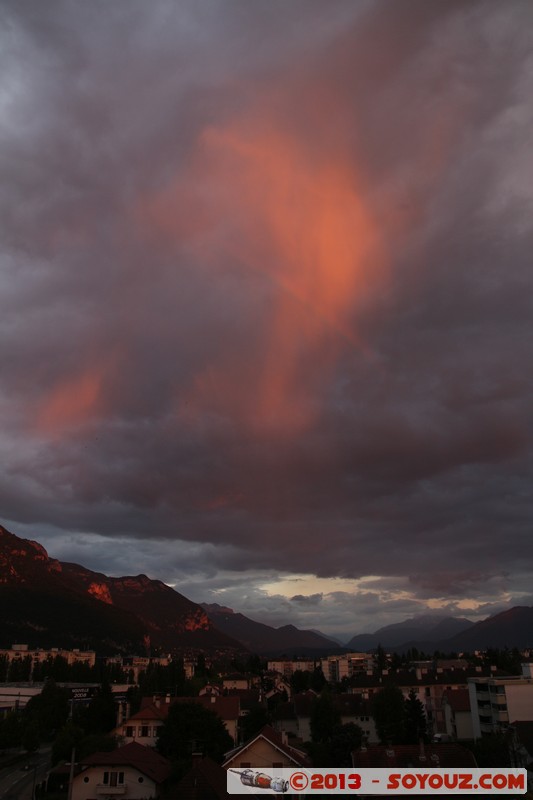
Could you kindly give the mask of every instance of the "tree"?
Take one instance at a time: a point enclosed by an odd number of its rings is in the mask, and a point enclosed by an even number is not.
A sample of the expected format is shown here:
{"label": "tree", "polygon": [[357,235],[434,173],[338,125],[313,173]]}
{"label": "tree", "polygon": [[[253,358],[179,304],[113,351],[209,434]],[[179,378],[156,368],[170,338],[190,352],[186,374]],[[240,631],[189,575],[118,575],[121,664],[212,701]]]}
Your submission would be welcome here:
{"label": "tree", "polygon": [[21,742],[22,731],[21,718],[17,712],[11,711],[6,714],[0,721],[0,750],[13,747],[17,747]]}
{"label": "tree", "polygon": [[69,702],[67,692],[56,685],[54,681],[48,680],[45,684],[40,694],[33,697],[29,700],[24,712],[24,716],[28,722],[36,722],[41,739],[50,739],[64,726],[69,714]]}
{"label": "tree", "polygon": [[84,736],[84,732],[82,728],[76,725],[71,722],[67,722],[59,732],[52,746],[51,763],[54,765],[62,761],[66,761],[70,759],[73,748],[77,748]]}
{"label": "tree", "polygon": [[116,725],[116,710],[115,703],[110,685],[106,683],[101,686],[99,690],[91,700],[87,708],[81,716],[82,725],[87,734],[96,734],[107,733],[113,729]]}
{"label": "tree", "polygon": [[205,656],[203,653],[199,653],[197,658],[194,672],[195,676],[202,677],[209,675],[209,671],[207,668]]}
{"label": "tree", "polygon": [[257,734],[265,725],[270,723],[270,719],[266,710],[259,706],[250,710],[249,714],[243,717],[240,725],[242,740],[247,741]]}
{"label": "tree", "polygon": [[201,752],[217,761],[221,761],[225,752],[232,748],[234,743],[219,715],[195,702],[187,703],[176,702],[170,706],[167,718],[160,730],[157,744],[157,748],[162,755],[173,760],[189,763],[193,752]]}
{"label": "tree", "polygon": [[339,711],[335,705],[334,700],[327,686],[325,686],[320,695],[314,699],[312,706],[310,721],[311,737],[313,742],[327,742],[330,738],[333,729],[340,724],[341,720]]}
{"label": "tree", "polygon": [[135,714],[140,708],[142,696],[139,686],[130,686],[127,690],[126,695],[126,699],[129,706],[131,715]]}
{"label": "tree", "polygon": [[311,673],[308,671],[298,670],[300,669],[294,671],[290,677],[290,684],[294,694],[300,693],[307,690],[310,684]]}
{"label": "tree", "polygon": [[406,716],[405,725],[405,742],[409,744],[415,744],[419,742],[420,738],[425,738],[427,730],[427,723],[425,711],[423,704],[419,699],[415,690],[411,687],[408,697],[405,701],[405,712]]}
{"label": "tree", "polygon": [[340,767],[352,767],[352,762],[351,755],[353,751],[360,748],[363,736],[363,731],[356,723],[347,723],[347,724],[335,726],[331,732],[330,745],[330,764],[325,766]]}
{"label": "tree", "polygon": [[79,759],[81,760],[96,752],[110,752],[117,748],[117,742],[114,736],[99,733],[101,734],[92,734],[84,737],[79,744],[76,752]]}
{"label": "tree", "polygon": [[34,753],[39,747],[40,742],[39,729],[36,722],[30,722],[25,728],[22,735],[22,745],[27,753]]}
{"label": "tree", "polygon": [[76,759],[81,760],[95,752],[106,752],[114,750],[118,745],[114,737],[102,733],[85,735],[84,729],[70,722],[68,722],[62,729],[55,740],[52,749],[52,764],[56,764],[62,761],[70,760],[73,748],[76,750]]}
{"label": "tree", "polygon": [[261,675],[266,668],[267,662],[254,653],[248,659],[245,667],[245,671],[250,673],[254,675]]}
{"label": "tree", "polygon": [[310,687],[313,691],[317,692],[321,692],[327,683],[326,679],[321,668],[317,666],[311,674],[310,681]]}
{"label": "tree", "polygon": [[377,647],[375,655],[375,659],[376,667],[380,674],[385,669],[388,667],[388,662],[387,655],[380,642]]}
{"label": "tree", "polygon": [[377,733],[382,743],[386,744],[390,743],[395,744],[399,744],[405,741],[406,721],[406,715],[405,704],[402,692],[395,684],[389,683],[378,693],[374,696],[372,704],[372,712],[376,726]]}
{"label": "tree", "polygon": [[186,679],[183,659],[173,659],[165,669],[166,685],[166,691],[177,696],[181,696],[186,683]]}
{"label": "tree", "polygon": [[11,660],[9,665],[8,680],[12,682],[26,681],[30,680],[32,668],[32,657],[28,655],[21,659],[15,659]]}
{"label": "tree", "polygon": [[479,767],[487,768],[506,767],[512,767],[509,745],[509,741],[504,735],[498,734],[489,736],[484,736],[471,743],[465,743],[473,752],[477,763]]}

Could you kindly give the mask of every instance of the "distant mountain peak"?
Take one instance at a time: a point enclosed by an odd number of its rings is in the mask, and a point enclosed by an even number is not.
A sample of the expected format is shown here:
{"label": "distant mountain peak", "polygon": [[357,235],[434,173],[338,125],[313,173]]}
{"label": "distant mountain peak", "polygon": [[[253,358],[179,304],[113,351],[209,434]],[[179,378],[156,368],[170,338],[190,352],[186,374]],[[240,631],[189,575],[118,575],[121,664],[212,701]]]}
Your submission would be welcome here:
{"label": "distant mountain peak", "polygon": [[426,640],[430,642],[446,639],[472,626],[474,623],[468,619],[452,617],[441,612],[418,615],[407,619],[403,622],[391,624],[380,628],[373,633],[356,635],[348,642],[346,646],[364,650],[372,649],[380,645],[386,648],[393,648],[412,641]]}
{"label": "distant mountain peak", "polygon": [[297,652],[302,655],[324,654],[338,649],[338,643],[317,632],[310,630],[302,630],[290,623],[276,628],[253,620],[240,613],[216,603],[210,604],[203,603],[202,606],[207,612],[216,627],[239,641],[248,649],[257,653],[275,655],[285,653],[292,655]]}
{"label": "distant mountain peak", "polygon": [[229,607],[221,605],[217,603],[213,603],[209,604],[204,602],[199,604],[203,608],[205,609],[207,613],[211,612],[213,613],[217,613],[234,614],[235,613],[233,609]]}

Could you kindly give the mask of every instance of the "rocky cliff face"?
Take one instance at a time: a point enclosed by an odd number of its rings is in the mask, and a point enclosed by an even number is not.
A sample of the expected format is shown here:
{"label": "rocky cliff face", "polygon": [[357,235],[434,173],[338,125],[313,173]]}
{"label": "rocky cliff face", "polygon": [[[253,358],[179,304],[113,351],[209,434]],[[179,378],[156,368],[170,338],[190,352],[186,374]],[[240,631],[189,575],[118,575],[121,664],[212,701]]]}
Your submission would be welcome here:
{"label": "rocky cliff face", "polygon": [[19,584],[29,583],[34,580],[42,579],[44,574],[55,574],[62,571],[60,562],[49,558],[48,553],[42,545],[35,541],[21,539],[0,526],[0,584]]}
{"label": "rocky cliff face", "polygon": [[196,647],[204,649],[243,649],[236,642],[215,628],[202,608],[168,586],[143,574],[117,578],[94,572],[80,565],[60,562],[49,557],[45,549],[37,542],[21,539],[0,526],[0,600],[4,611],[0,626],[0,646],[7,646],[17,639],[41,646],[90,646],[99,649],[140,649],[147,636],[152,645],[171,650]]}

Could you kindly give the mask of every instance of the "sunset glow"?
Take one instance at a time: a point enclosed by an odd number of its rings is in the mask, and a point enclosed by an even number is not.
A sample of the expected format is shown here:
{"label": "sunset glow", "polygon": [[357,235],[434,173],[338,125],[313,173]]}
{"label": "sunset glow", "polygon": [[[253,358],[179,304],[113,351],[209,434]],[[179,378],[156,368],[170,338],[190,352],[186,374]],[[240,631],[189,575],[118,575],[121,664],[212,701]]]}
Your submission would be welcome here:
{"label": "sunset glow", "polygon": [[53,556],[122,574],[148,573],[201,600],[224,603],[284,623],[289,619],[345,631],[355,616],[382,624],[430,609],[481,615],[531,601],[531,373],[532,221],[530,56],[533,15],[531,3],[443,2],[366,0],[254,0],[225,4],[196,1],[116,4],[59,3],[6,2],[0,12],[0,66],[5,82],[5,118],[0,126],[2,259],[0,303],[3,521],[9,530],[41,541]]}

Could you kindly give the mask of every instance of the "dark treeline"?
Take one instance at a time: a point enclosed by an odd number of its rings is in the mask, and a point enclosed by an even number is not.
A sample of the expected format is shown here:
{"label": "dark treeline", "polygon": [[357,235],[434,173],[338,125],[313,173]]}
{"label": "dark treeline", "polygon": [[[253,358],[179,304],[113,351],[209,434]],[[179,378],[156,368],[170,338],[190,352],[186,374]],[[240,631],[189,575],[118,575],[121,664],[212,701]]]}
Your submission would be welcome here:
{"label": "dark treeline", "polygon": [[46,661],[34,663],[29,655],[19,659],[10,660],[3,654],[0,658],[0,682],[41,682],[51,679],[57,682],[90,683],[100,683],[104,681],[111,683],[127,683],[133,681],[133,672],[116,664],[105,664],[104,660],[98,660],[94,666],[80,662],[69,665],[66,659],[60,655],[48,658]]}

